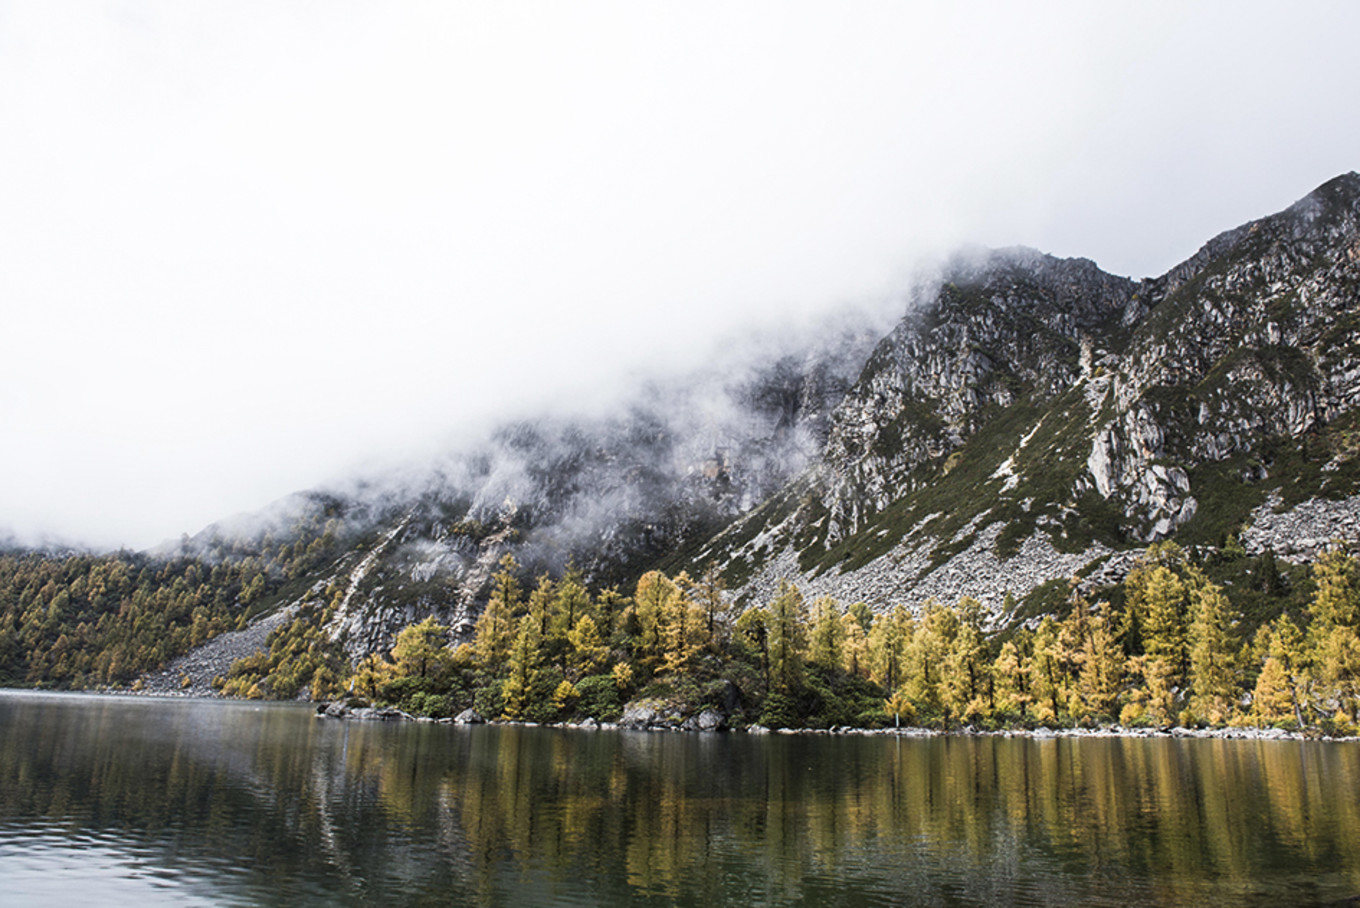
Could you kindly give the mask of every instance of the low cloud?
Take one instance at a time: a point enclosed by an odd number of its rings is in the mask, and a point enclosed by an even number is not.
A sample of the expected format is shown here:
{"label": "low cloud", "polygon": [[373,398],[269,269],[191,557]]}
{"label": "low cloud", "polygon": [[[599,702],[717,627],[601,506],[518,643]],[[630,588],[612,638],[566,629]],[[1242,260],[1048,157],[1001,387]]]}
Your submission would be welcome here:
{"label": "low cloud", "polygon": [[639,375],[700,368],[720,337],[769,334],[837,306],[901,306],[917,268],[967,241],[1091,257],[1110,271],[1140,276],[1165,270],[1217,231],[1284,206],[1333,174],[1354,168],[1359,147],[1347,117],[1360,9],[1340,2],[1296,9],[1152,4],[1121,12],[1077,4],[830,8],[795,3],[650,7],[633,4],[461,5],[78,3],[14,3],[0,15],[0,147],[3,335],[0,339],[0,523],[29,540],[47,532],[107,545],[148,546],[303,488],[435,457],[516,413],[602,408]]}

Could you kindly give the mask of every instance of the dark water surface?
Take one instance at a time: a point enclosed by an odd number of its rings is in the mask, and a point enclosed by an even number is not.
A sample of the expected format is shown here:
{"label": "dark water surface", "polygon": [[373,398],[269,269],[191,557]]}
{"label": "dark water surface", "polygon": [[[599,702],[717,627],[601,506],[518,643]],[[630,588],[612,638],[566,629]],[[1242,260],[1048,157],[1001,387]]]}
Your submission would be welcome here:
{"label": "dark water surface", "polygon": [[0,692],[0,905],[550,905],[644,904],[765,905],[1341,905],[1360,892],[1360,744],[1261,741],[842,737],[707,735],[320,721],[308,707]]}

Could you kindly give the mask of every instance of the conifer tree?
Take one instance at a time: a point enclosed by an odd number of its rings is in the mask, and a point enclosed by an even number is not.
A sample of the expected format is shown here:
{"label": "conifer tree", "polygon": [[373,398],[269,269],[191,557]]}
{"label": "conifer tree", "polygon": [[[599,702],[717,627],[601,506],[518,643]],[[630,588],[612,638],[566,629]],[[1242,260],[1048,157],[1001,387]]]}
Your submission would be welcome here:
{"label": "conifer tree", "polygon": [[682,596],[676,584],[659,571],[650,571],[639,579],[633,599],[635,619],[637,626],[634,652],[637,662],[649,675],[662,670],[666,652],[665,626],[674,608],[674,602]]}
{"label": "conifer tree", "polygon": [[755,656],[760,668],[763,686],[768,692],[771,682],[769,640],[770,615],[767,609],[760,607],[751,607],[742,613],[736,624],[736,635],[746,650]]}
{"label": "conifer tree", "polygon": [[1101,602],[1088,612],[1084,602],[1080,602],[1074,614],[1081,613],[1080,651],[1078,657],[1077,692],[1082,714],[1100,717],[1113,717],[1116,713],[1116,705],[1123,677],[1125,659],[1118,635],[1118,623],[1112,613],[1108,602]]}
{"label": "conifer tree", "polygon": [[847,614],[853,617],[860,625],[863,632],[866,636],[870,633],[875,617],[874,613],[868,604],[862,601],[856,601],[849,606],[847,610]]}
{"label": "conifer tree", "polygon": [[1316,589],[1309,605],[1311,620],[1308,633],[1309,659],[1316,682],[1315,705],[1321,711],[1333,714],[1350,730],[1356,726],[1360,704],[1360,568],[1353,557],[1335,548],[1319,557],[1313,567]]}
{"label": "conifer tree", "polygon": [[690,597],[701,609],[704,616],[707,644],[714,652],[721,654],[726,652],[732,623],[728,604],[725,595],[725,585],[715,563],[710,562],[699,580],[693,582],[687,592]]}
{"label": "conifer tree", "polygon": [[842,668],[851,676],[867,676],[870,666],[868,637],[863,624],[853,612],[847,611],[841,618],[844,640]]}
{"label": "conifer tree", "polygon": [[608,655],[608,648],[604,645],[594,619],[587,614],[580,617],[567,636],[570,647],[570,654],[568,664],[568,673],[572,680],[578,680],[582,677],[596,673],[606,662]]}
{"label": "conifer tree", "polygon": [[573,564],[569,564],[563,577],[556,585],[551,606],[551,635],[559,639],[565,639],[583,617],[592,615],[592,603],[580,570]]}
{"label": "conifer tree", "polygon": [[1059,653],[1059,624],[1050,616],[1045,616],[1040,622],[1032,637],[1029,664],[1029,687],[1035,718],[1041,722],[1058,722],[1068,700],[1066,683]]}
{"label": "conifer tree", "polygon": [[621,626],[625,614],[631,611],[632,605],[631,600],[612,587],[601,591],[595,599],[594,608],[598,628],[603,638],[612,645],[614,638],[622,632]]}
{"label": "conifer tree", "polygon": [[502,690],[504,717],[508,719],[519,719],[524,717],[533,704],[533,697],[540,678],[541,649],[542,637],[539,621],[533,615],[525,614],[520,619],[509,659],[508,674]]}
{"label": "conifer tree", "polygon": [[1211,582],[1198,571],[1192,571],[1192,585],[1189,593],[1192,618],[1188,634],[1189,654],[1190,709],[1193,716],[1214,725],[1226,724],[1232,716],[1239,691],[1237,663],[1229,631],[1233,622],[1232,607],[1222,588]]}
{"label": "conifer tree", "polygon": [[446,646],[447,627],[436,622],[432,614],[423,621],[406,627],[397,635],[392,653],[395,660],[396,673],[400,676],[423,679],[439,677],[445,673],[451,664],[452,653]]}
{"label": "conifer tree", "polygon": [[683,674],[690,668],[692,661],[704,647],[706,641],[705,618],[701,609],[689,597],[685,591],[691,584],[687,575],[683,573],[673,582],[674,594],[667,597],[662,605],[661,623],[661,637],[663,649],[662,664],[663,671],[670,674]]}
{"label": "conifer tree", "polygon": [[804,599],[797,587],[787,581],[781,581],[778,592],[768,608],[769,620],[769,672],[772,689],[788,692],[801,688],[803,679],[803,664],[806,646],[806,620]]}
{"label": "conifer tree", "polygon": [[1270,624],[1262,626],[1258,631],[1253,649],[1264,660],[1252,694],[1251,719],[1257,726],[1275,725],[1292,722],[1299,726],[1304,725],[1296,677],[1301,661],[1302,634],[1285,613]]}
{"label": "conifer tree", "polygon": [[907,660],[907,653],[915,632],[915,623],[905,606],[899,602],[891,611],[881,614],[874,619],[869,636],[871,679],[887,690],[896,690],[904,682]]}
{"label": "conifer tree", "polygon": [[959,624],[956,611],[933,601],[927,602],[920,621],[916,626],[907,650],[905,688],[908,696],[922,711],[941,715],[947,724],[951,716],[952,699],[947,699],[942,683],[947,660],[953,647]]}
{"label": "conifer tree", "polygon": [[500,560],[500,571],[494,576],[492,593],[476,625],[474,645],[479,666],[487,673],[496,674],[504,667],[516,635],[518,614],[522,607],[520,583],[517,578],[519,566],[513,555],[507,554]]}
{"label": "conifer tree", "polygon": [[901,690],[893,692],[884,702],[885,711],[893,717],[895,728],[901,726],[902,720],[912,721],[916,715],[915,707],[909,698]]}
{"label": "conifer tree", "polygon": [[[547,574],[540,576],[534,589],[530,591],[527,603],[527,613],[538,623],[540,637],[546,641],[550,639],[553,629],[553,605],[556,598],[557,585]],[[561,637],[565,638],[565,632]]]}
{"label": "conifer tree", "polygon": [[829,671],[841,669],[845,653],[845,629],[839,607],[835,600],[829,596],[821,596],[813,603],[813,624],[810,637],[809,659],[811,663]]}
{"label": "conifer tree", "polygon": [[1257,652],[1263,655],[1264,663],[1253,694],[1252,714],[1259,724],[1275,724],[1292,718],[1298,727],[1305,725],[1304,703],[1306,660],[1304,634],[1288,614],[1281,614],[1274,622],[1261,628],[1257,636]]}
{"label": "conifer tree", "polygon": [[982,622],[982,608],[979,601],[971,597],[964,597],[952,611],[956,618],[953,639],[949,641],[941,682],[941,694],[949,712],[967,720],[975,720],[990,715],[993,709],[989,653]]}
{"label": "conifer tree", "polygon": [[[1186,586],[1166,564],[1153,564],[1133,571],[1125,581],[1130,611],[1139,616],[1145,658],[1130,664],[1130,671],[1141,676],[1143,693],[1146,698],[1146,713],[1158,724],[1167,725],[1179,722],[1188,658],[1185,615],[1187,602]],[[1164,553],[1167,549],[1155,547],[1149,553]]]}
{"label": "conifer tree", "polygon": [[993,666],[993,673],[995,689],[995,709],[1003,715],[1018,715],[1022,720],[1028,717],[1032,696],[1030,692],[1030,672],[1028,650],[1030,642],[1030,632],[1023,630],[1016,634],[1014,638],[1003,643]]}

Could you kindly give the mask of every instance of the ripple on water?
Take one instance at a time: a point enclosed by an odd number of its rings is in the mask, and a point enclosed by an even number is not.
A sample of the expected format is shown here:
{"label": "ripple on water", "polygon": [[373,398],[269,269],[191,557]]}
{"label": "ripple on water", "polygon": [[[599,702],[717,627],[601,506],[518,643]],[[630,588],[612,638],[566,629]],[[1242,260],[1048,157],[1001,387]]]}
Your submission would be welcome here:
{"label": "ripple on water", "polygon": [[50,821],[19,825],[0,823],[0,902],[7,906],[49,906],[77,904],[83,898],[86,904],[154,906],[210,906],[258,904],[248,892],[233,892],[236,870],[219,860],[167,854],[167,847],[103,830],[71,829],[58,822]]}

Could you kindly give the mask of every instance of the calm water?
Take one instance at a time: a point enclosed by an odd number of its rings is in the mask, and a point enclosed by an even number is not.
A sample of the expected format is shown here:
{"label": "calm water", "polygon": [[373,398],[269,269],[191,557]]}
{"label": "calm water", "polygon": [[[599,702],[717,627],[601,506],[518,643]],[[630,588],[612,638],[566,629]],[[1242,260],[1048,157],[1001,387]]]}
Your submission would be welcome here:
{"label": "calm water", "polygon": [[0,905],[598,904],[811,905],[1298,905],[1343,903],[1360,893],[1360,745],[1152,740],[911,739],[669,734],[319,721],[307,706],[0,693]]}

